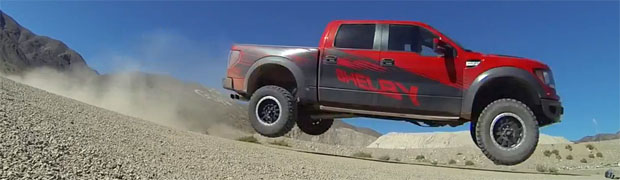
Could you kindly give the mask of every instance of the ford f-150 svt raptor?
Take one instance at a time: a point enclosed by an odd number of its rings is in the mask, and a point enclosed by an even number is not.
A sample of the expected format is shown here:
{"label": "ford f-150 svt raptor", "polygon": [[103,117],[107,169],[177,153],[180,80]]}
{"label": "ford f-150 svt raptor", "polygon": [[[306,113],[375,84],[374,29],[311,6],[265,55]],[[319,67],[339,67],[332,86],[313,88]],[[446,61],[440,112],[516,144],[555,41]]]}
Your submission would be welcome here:
{"label": "ford f-150 svt raptor", "polygon": [[415,124],[434,127],[447,125],[456,126],[469,122],[472,139],[487,157],[498,165],[512,165],[520,163],[530,157],[537,145],[540,127],[559,122],[563,109],[556,91],[551,71],[547,65],[534,60],[511,56],[484,54],[466,49],[450,38],[428,25],[419,22],[399,21],[356,20],[352,21],[333,21],[328,24],[319,42],[319,48],[303,47],[250,45],[233,45],[229,54],[227,75],[223,80],[224,88],[234,91],[231,97],[235,99],[249,100],[249,118],[254,129],[264,136],[277,137],[289,132],[295,124],[306,134],[320,135],[330,128],[334,118],[345,118],[358,116],[407,121]]}

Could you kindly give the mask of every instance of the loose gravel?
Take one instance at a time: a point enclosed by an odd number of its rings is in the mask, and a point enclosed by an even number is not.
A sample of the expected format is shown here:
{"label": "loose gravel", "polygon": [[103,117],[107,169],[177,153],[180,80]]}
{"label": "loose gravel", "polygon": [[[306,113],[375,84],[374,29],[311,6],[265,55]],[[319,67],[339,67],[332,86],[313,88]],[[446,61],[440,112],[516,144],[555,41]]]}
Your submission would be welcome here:
{"label": "loose gravel", "polygon": [[523,174],[478,171],[388,163],[303,153],[269,147],[259,144],[240,142],[163,126],[139,119],[123,115],[53,94],[0,77],[0,179],[583,179],[584,177]]}

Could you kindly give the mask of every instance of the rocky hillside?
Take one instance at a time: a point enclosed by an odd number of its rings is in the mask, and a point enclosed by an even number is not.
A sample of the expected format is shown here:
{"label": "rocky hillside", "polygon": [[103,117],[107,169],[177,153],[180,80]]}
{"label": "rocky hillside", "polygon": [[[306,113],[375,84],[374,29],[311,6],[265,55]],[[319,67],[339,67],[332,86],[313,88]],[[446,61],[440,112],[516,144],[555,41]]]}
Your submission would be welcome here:
{"label": "rocky hillside", "polygon": [[601,141],[612,140],[616,139],[620,139],[620,131],[618,131],[618,132],[614,134],[612,133],[604,133],[598,134],[591,136],[587,136],[580,139],[575,142],[576,143],[590,142]]}
{"label": "rocky hillside", "polygon": [[33,33],[29,30],[23,27],[5,13],[0,10],[0,73],[11,74],[19,73],[29,69],[40,67],[47,67],[63,71],[83,71],[95,74],[96,72],[87,66],[83,58],[76,52],[68,47],[60,41],[44,36],[40,36]]}
{"label": "rocky hillside", "polygon": [[[64,43],[44,36],[38,36],[20,25],[10,17],[0,11],[0,74],[7,74],[11,79],[57,94],[128,115],[140,118],[164,125],[232,139],[249,135],[254,132],[247,120],[247,106],[233,101],[225,95],[214,89],[205,87],[199,84],[182,81],[169,76],[139,72],[130,72],[100,75],[90,68],[78,53],[67,47]],[[337,145],[366,146],[377,138],[379,134],[369,129],[360,128],[338,121],[332,130],[321,136],[308,136],[297,129],[286,136],[294,138]]]}
{"label": "rocky hillside", "polygon": [[[368,146],[370,148],[400,149],[432,148],[444,148],[467,147],[476,147],[472,140],[469,131],[460,131],[458,132],[445,132],[423,133],[389,133],[382,136]],[[539,144],[571,144],[571,142],[562,137],[557,137],[541,134],[539,140]]]}

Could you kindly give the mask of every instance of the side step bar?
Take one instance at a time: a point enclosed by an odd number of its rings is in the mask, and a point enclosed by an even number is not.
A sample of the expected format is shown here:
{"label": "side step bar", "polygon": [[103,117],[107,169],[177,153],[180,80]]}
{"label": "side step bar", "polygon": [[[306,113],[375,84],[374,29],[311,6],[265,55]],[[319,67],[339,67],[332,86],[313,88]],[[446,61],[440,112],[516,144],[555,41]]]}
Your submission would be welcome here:
{"label": "side step bar", "polygon": [[439,116],[419,115],[415,114],[395,113],[387,112],[373,111],[354,109],[343,108],[326,106],[321,105],[319,108],[320,110],[336,112],[340,112],[358,114],[372,115],[379,116],[385,116],[403,118],[415,119],[426,120],[436,120],[440,121],[453,120],[458,120],[459,118],[460,117],[443,116]]}

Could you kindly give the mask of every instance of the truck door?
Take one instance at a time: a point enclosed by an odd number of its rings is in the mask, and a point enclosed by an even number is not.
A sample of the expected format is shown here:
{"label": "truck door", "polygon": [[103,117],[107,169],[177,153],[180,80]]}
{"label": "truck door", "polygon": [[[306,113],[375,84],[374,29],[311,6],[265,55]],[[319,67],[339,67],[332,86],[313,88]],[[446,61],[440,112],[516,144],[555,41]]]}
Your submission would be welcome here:
{"label": "truck door", "polygon": [[381,39],[379,28],[376,24],[341,24],[336,31],[331,32],[327,37],[335,37],[326,43],[320,57],[319,95],[319,100],[323,105],[347,108],[360,108],[364,106],[373,106],[377,101],[376,93],[377,89],[374,83],[373,77],[378,73],[382,73],[386,70],[378,64],[382,53],[379,49],[380,37]]}
{"label": "truck door", "polygon": [[462,81],[460,77],[461,69],[455,66],[455,59],[446,57],[434,51],[434,38],[439,37],[424,27],[413,25],[389,24],[383,24],[382,45],[381,65],[389,68],[383,79],[380,83],[380,90],[384,95],[380,97],[380,101],[384,109],[392,109],[403,112],[450,116],[458,116],[460,112],[462,89]]}

